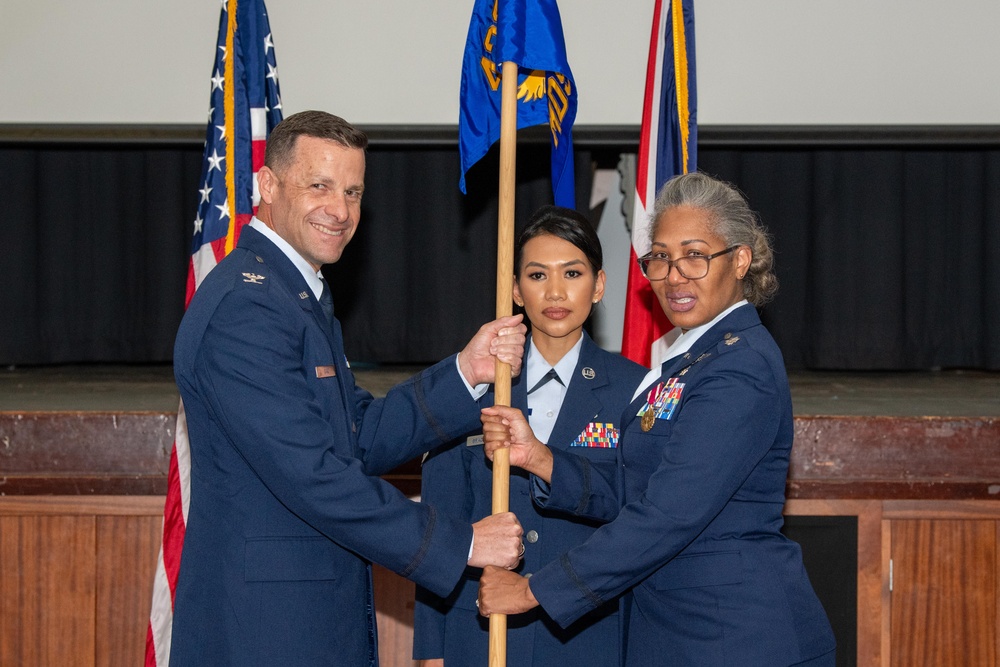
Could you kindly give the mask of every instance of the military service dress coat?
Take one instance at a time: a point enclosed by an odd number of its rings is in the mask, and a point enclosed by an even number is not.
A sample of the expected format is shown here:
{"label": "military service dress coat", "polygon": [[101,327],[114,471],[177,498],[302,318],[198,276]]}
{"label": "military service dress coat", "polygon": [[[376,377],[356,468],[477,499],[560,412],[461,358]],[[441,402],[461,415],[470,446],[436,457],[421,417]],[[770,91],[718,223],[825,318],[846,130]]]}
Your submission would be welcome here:
{"label": "military service dress coat", "polygon": [[548,498],[542,492],[536,499],[548,508],[559,508],[588,518],[615,519],[597,530],[588,541],[534,573],[529,587],[543,609],[563,627],[629,590],[623,612],[626,629],[625,661],[630,666],[730,665],[772,667],[832,659],[834,640],[830,625],[804,570],[799,546],[781,534],[784,491],[793,437],[792,408],[786,374],[779,350],[750,304],[728,314],[694,343],[688,353],[663,363],[661,376],[633,401],[622,418],[618,476],[602,486],[598,470],[557,450]]}
{"label": "military service dress coat", "polygon": [[[583,459],[612,477],[616,466],[616,448],[620,416],[633,390],[649,369],[600,348],[584,333],[578,363],[568,384],[564,400],[548,442],[549,447]],[[541,610],[508,618],[507,665],[617,665],[621,635],[616,600],[600,607],[563,630]],[[478,615],[476,603],[480,570],[470,567],[458,586],[445,599],[418,588],[414,628],[414,658],[443,657],[446,667],[480,667],[488,662],[488,620]],[[465,439],[428,457],[422,468],[422,500],[465,521],[476,521],[491,513],[492,466],[484,455],[481,437],[470,442]],[[568,549],[585,541],[601,522],[541,509],[531,502],[529,477],[522,470],[511,468],[510,510],[516,514],[525,532],[525,553],[518,572],[531,573],[556,559]],[[512,380],[511,403],[527,414],[526,373]]]}
{"label": "military service dress coat", "polygon": [[195,295],[180,326],[175,349],[175,374],[186,414],[191,454],[191,500],[174,607],[171,666],[377,665],[370,560],[439,593],[448,593],[464,571],[472,536],[471,525],[409,500],[376,476],[424,451],[469,431],[479,423],[479,408],[460,376],[453,356],[376,399],[357,387],[346,362],[339,323],[327,320],[300,272],[268,238],[250,227],[243,229],[238,247],[209,273]]}

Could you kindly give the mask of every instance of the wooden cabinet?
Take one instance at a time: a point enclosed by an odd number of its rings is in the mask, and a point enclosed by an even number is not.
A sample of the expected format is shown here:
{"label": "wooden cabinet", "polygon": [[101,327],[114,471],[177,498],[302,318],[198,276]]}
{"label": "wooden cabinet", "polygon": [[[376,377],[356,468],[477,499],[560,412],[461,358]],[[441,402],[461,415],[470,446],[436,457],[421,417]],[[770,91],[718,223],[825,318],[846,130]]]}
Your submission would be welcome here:
{"label": "wooden cabinet", "polygon": [[996,667],[1000,661],[1000,502],[988,500],[928,501],[896,500],[788,500],[785,515],[858,517],[857,656],[856,665],[879,667]]}
{"label": "wooden cabinet", "polygon": [[163,497],[69,497],[29,496],[25,497],[0,497],[0,665],[28,667],[59,665],[116,667],[143,664],[145,636],[149,613],[151,584],[161,535]]}
{"label": "wooden cabinet", "polygon": [[[856,652],[841,663],[875,667],[1000,667],[1000,446],[1000,418],[907,418],[797,417],[785,513],[792,516],[857,517]],[[0,666],[34,667],[46,665],[110,666],[142,664],[156,556],[159,548],[166,471],[175,417],[167,414],[67,413],[26,414],[0,413],[0,463],[0,561]],[[375,574],[382,667],[411,667],[412,584],[378,567]],[[419,491],[418,467],[389,476],[409,496]]]}
{"label": "wooden cabinet", "polygon": [[998,536],[1000,521],[993,519],[922,518],[887,521],[890,559],[890,665],[901,667],[916,665],[932,665],[940,667],[997,666],[998,644]]}
{"label": "wooden cabinet", "polygon": [[[0,666],[37,667],[68,665],[75,667],[115,667],[144,664],[152,585],[161,536],[163,496],[0,496]],[[380,567],[374,568],[381,667],[411,667],[414,584]]]}

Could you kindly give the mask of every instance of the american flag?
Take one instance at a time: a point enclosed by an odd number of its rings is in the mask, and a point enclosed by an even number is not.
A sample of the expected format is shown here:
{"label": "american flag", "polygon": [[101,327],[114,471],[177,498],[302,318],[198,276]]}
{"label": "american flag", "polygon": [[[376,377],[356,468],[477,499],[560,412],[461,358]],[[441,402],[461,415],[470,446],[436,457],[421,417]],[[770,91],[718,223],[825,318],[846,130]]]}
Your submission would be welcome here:
{"label": "american flag", "polygon": [[673,176],[695,170],[697,140],[694,23],[693,0],[656,0],[655,4],[647,71],[636,179],[636,190],[622,348],[622,355],[648,367],[661,363],[663,353],[676,336],[671,335],[672,326],[659,306],[649,284],[640,270],[636,259],[649,251],[650,216],[658,189]]}
{"label": "american flag", "polygon": [[[263,0],[228,0],[223,3],[211,83],[210,106],[197,211],[194,223],[193,247],[188,276],[185,304],[189,303],[195,291],[209,271],[235,247],[241,229],[250,221],[259,201],[256,175],[264,160],[265,141],[270,131],[282,118],[276,59],[266,11]],[[182,403],[179,407],[168,476],[168,487],[164,510],[162,543],[154,579],[150,620],[147,633],[145,663],[147,667],[166,667],[169,661],[174,597],[190,501],[190,455],[184,411]]]}

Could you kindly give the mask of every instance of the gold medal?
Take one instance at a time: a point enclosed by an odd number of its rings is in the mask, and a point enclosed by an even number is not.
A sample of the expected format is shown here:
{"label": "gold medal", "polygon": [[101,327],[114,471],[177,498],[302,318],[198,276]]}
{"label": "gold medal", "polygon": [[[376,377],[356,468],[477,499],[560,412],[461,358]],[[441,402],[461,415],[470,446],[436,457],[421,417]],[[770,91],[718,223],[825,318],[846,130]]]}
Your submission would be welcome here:
{"label": "gold medal", "polygon": [[641,428],[643,432],[647,432],[651,430],[655,422],[655,410],[652,406],[648,406],[641,419]]}

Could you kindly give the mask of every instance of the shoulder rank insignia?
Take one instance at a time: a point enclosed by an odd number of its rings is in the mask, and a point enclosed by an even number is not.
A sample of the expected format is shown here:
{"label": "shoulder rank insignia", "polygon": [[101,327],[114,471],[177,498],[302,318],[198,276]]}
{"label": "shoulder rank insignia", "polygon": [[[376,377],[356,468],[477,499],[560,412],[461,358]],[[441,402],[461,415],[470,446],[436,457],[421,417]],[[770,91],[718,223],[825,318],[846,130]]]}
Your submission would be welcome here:
{"label": "shoulder rank insignia", "polygon": [[740,340],[739,336],[735,337],[728,338],[724,341],[727,346],[730,346],[734,344]]}
{"label": "shoulder rank insignia", "polygon": [[244,278],[244,282],[259,285],[263,283],[259,281],[265,280],[265,276],[260,275],[252,273],[243,273]]}

